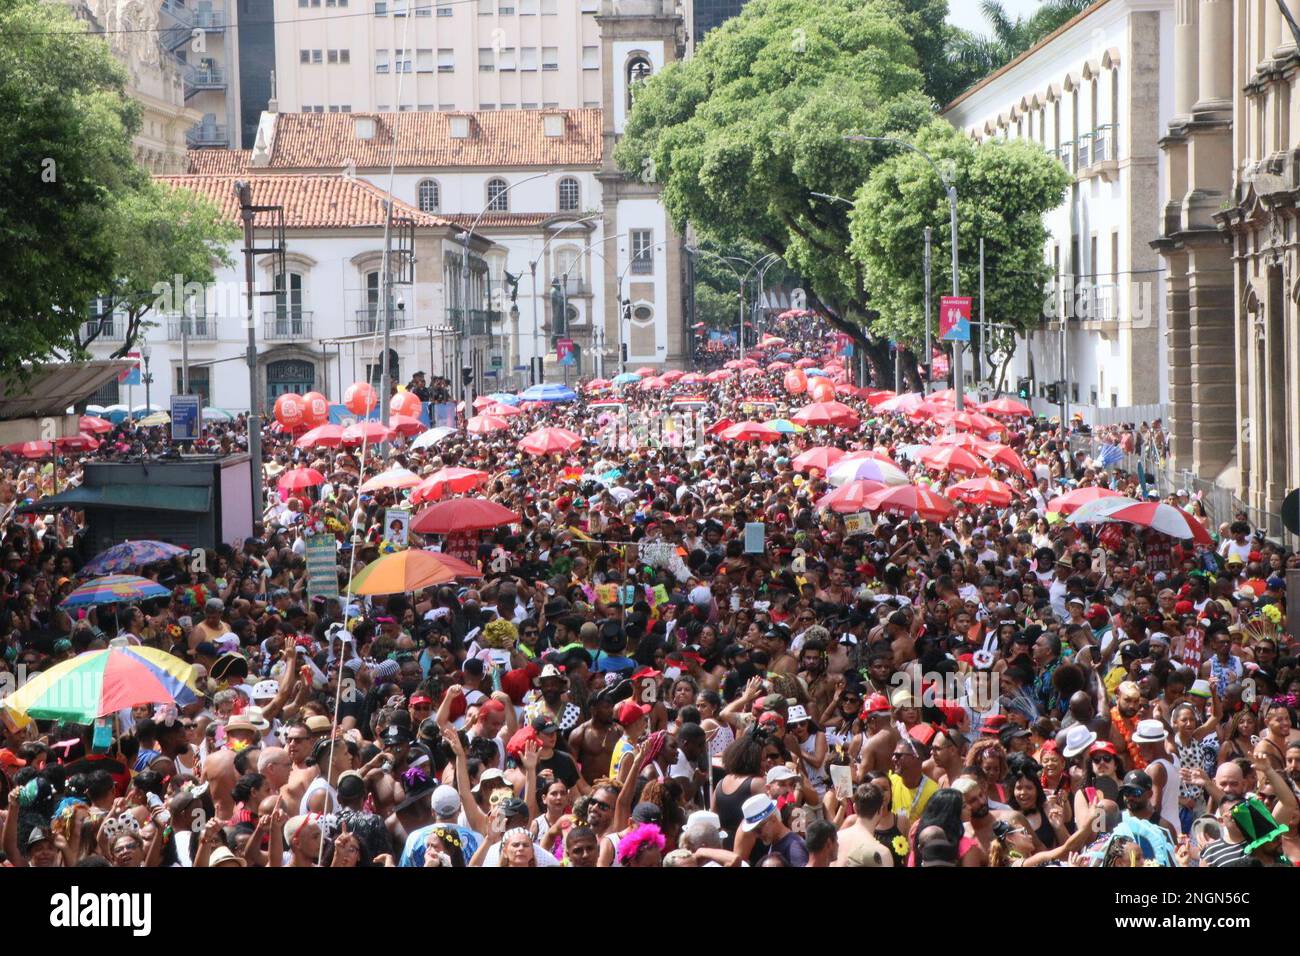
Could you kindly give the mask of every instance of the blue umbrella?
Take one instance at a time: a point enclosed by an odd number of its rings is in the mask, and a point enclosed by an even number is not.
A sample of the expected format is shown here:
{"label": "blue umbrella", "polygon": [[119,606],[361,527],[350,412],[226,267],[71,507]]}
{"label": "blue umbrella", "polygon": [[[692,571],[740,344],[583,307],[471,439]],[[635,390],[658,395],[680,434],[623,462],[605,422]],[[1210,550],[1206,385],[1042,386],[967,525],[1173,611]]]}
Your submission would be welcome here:
{"label": "blue umbrella", "polygon": [[573,390],[558,383],[543,383],[529,388],[522,393],[522,399],[529,401],[554,402],[567,402],[577,400],[577,395]]}
{"label": "blue umbrella", "polygon": [[825,378],[826,374],[823,370],[815,368],[809,368],[805,370],[805,375],[810,378],[820,376]]}
{"label": "blue umbrella", "polygon": [[134,575],[111,575],[89,581],[73,590],[61,603],[61,607],[66,608],[105,604],[130,603],[156,598],[170,596],[170,590],[150,580]]}
{"label": "blue umbrella", "polygon": [[82,568],[81,574],[86,577],[96,577],[117,573],[155,563],[168,560],[173,557],[188,553],[185,549],[169,543],[155,540],[137,540],[124,542],[113,546],[97,555]]}
{"label": "blue umbrella", "polygon": [[620,374],[612,380],[612,384],[619,386],[635,383],[641,381],[641,376],[629,372]]}
{"label": "blue umbrella", "polygon": [[511,406],[518,406],[522,400],[519,396],[512,393],[495,392],[487,397],[498,403]]}
{"label": "blue umbrella", "polygon": [[790,361],[794,359],[794,354],[787,352],[782,352],[774,356],[775,360]]}

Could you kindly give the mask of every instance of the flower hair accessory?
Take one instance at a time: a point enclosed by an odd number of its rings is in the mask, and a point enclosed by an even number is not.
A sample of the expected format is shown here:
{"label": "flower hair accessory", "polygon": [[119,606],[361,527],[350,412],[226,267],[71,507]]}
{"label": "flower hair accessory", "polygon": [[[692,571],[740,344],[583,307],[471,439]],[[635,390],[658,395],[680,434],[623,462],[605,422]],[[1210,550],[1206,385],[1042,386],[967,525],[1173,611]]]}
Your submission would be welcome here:
{"label": "flower hair accessory", "polygon": [[407,789],[418,788],[422,785],[428,783],[430,778],[426,771],[422,768],[413,766],[404,771],[401,776],[404,785]]}

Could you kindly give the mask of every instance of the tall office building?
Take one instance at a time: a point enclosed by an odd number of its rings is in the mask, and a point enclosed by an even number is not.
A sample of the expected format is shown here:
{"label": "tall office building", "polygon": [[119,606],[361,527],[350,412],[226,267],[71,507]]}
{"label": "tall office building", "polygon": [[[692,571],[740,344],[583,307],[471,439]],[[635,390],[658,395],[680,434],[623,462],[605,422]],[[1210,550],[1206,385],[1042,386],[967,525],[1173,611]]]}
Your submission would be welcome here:
{"label": "tall office building", "polygon": [[246,149],[252,148],[262,112],[273,97],[272,78],[276,69],[276,8],[274,0],[231,0],[232,4],[237,5],[239,26],[238,33],[239,137],[232,137],[232,144]]}
{"label": "tall office building", "polygon": [[747,0],[687,0],[689,12],[688,19],[690,26],[690,42],[692,50],[706,36],[708,32],[739,13]]}

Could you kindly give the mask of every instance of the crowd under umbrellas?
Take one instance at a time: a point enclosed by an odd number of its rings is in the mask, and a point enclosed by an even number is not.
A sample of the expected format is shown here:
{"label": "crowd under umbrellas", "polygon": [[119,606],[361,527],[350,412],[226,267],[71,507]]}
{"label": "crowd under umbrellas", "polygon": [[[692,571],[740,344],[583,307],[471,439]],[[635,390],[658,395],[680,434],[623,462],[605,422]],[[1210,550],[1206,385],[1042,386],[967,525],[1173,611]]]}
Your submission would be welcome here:
{"label": "crowd under umbrellas", "polygon": [[[1284,866],[1297,856],[1300,666],[1286,632],[1283,576],[1299,559],[1233,515],[1209,515],[1190,495],[1151,496],[1145,476],[1103,463],[1089,437],[1010,398],[957,403],[951,388],[901,394],[853,382],[834,335],[815,315],[787,313],[746,353],[707,352],[720,366],[692,371],[642,367],[607,378],[479,396],[432,425],[421,375],[386,397],[359,381],[342,396],[353,422],[332,424],[324,395],[280,396],[264,442],[262,519],[247,541],[195,553],[183,542],[127,541],[95,556],[81,553],[81,515],[6,520],[4,594],[15,623],[5,641],[4,668],[27,682],[0,702],[4,861],[14,866],[324,867],[1029,866]],[[74,485],[86,460],[166,448],[152,409],[113,409],[81,420],[86,442],[62,448],[3,449],[8,495],[31,502],[50,492],[37,461]],[[242,418],[206,414],[202,446],[225,453],[247,442]],[[335,581],[318,593],[306,561],[322,544],[336,555]],[[1164,441],[1159,423],[1137,423],[1114,440]]]}

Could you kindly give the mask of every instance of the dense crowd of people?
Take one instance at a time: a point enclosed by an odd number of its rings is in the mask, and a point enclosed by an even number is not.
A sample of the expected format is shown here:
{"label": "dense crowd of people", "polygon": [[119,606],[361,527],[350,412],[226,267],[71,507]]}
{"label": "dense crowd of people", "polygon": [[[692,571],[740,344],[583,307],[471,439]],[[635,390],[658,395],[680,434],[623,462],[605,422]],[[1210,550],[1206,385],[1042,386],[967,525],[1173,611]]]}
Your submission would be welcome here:
{"label": "dense crowd of people", "polygon": [[[27,719],[0,706],[0,848],[5,866],[215,867],[1106,866],[1286,866],[1300,857],[1300,727],[1295,723],[1300,664],[1286,629],[1285,575],[1300,559],[1234,515],[1207,516],[1185,493],[1160,502],[1210,524],[1211,545],[1123,521],[1069,522],[1053,501],[1086,488],[1160,501],[1149,479],[1070,448],[1068,426],[1026,414],[999,414],[988,478],[1011,489],[1006,503],[969,496],[941,514],[886,507],[849,512],[824,505],[837,452],[898,467],[912,487],[938,494],[967,476],[926,464],[920,450],[957,430],[924,413],[889,411],[889,393],[849,387],[826,327],[805,318],[773,323],[751,362],[711,381],[583,388],[575,401],[528,405],[501,430],[472,435],[461,427],[430,446],[297,449],[294,434],[265,431],[266,508],[249,539],[213,548],[197,571],[189,556],[137,569],[170,590],[167,599],[64,610],[86,560],[82,514],[16,515],[13,507],[54,491],[51,469],[8,458],[0,485],[4,691],[88,651],[127,644],[164,650],[189,666],[195,700],[138,706],[89,725]],[[471,496],[504,504],[518,519],[479,534],[468,556],[482,576],[376,598],[350,593],[356,573],[395,548],[384,519],[410,492],[359,486],[391,465],[425,476],[452,466],[488,474]],[[794,426],[750,442],[709,427],[720,420],[791,419],[807,398],[788,393],[784,374],[802,359],[818,363],[853,416],[834,426]],[[96,452],[59,462],[58,488],[77,483],[84,460],[165,451],[164,437],[126,422]],[[341,598],[310,593],[305,552],[309,535],[336,539]],[[565,427],[584,439],[569,453],[528,455],[517,442],[539,426]],[[239,421],[207,428],[203,445],[215,453],[238,451],[246,437]],[[281,494],[276,477],[297,466],[319,470],[323,484]],[[662,428],[667,411],[689,394],[693,427]],[[411,532],[409,546],[439,550],[449,542]],[[1127,434],[1163,444],[1158,422]],[[831,448],[820,467],[800,457]]]}

